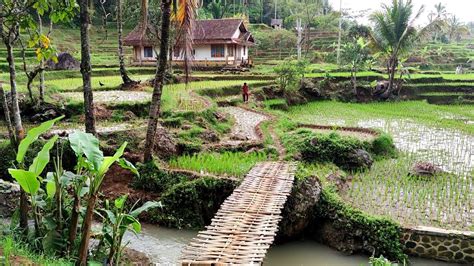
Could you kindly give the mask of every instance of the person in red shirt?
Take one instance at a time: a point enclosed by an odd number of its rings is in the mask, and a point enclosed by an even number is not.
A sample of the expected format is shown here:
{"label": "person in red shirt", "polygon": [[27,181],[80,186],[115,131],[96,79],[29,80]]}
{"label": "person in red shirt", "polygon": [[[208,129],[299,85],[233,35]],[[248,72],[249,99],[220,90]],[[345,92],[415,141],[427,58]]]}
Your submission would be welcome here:
{"label": "person in red shirt", "polygon": [[248,102],[249,96],[249,88],[247,84],[248,83],[244,83],[243,87],[242,88],[243,101],[246,102]]}

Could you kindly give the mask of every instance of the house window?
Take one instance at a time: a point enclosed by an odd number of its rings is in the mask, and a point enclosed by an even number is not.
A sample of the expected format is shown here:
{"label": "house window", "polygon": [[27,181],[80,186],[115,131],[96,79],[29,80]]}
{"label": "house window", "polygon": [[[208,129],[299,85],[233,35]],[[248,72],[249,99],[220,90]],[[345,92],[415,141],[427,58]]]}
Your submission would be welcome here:
{"label": "house window", "polygon": [[144,47],[144,57],[147,58],[152,58],[153,56],[153,48],[151,47]]}
{"label": "house window", "polygon": [[245,45],[243,48],[243,55],[245,56],[246,55],[246,51],[247,47]]}
{"label": "house window", "polygon": [[211,45],[211,57],[224,57],[225,50],[225,46],[223,45]]}
{"label": "house window", "polygon": [[226,48],[228,48],[228,56],[232,56],[230,57],[234,56],[234,46],[232,45],[230,45]]}
{"label": "house window", "polygon": [[196,50],[194,48],[192,51],[192,55],[195,56],[196,54]]}

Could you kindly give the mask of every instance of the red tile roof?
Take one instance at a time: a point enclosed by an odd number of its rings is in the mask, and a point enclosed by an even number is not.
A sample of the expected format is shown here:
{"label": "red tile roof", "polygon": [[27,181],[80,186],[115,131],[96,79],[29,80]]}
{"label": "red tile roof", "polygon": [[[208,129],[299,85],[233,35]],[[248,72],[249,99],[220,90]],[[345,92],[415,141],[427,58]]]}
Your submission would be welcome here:
{"label": "red tile roof", "polygon": [[[232,43],[244,45],[253,45],[254,40],[250,32],[246,28],[242,19],[214,19],[210,20],[196,20],[193,31],[193,42],[197,44]],[[151,45],[152,43],[147,36],[143,35],[141,27],[138,26],[128,34],[124,40],[124,44],[129,46],[146,45]],[[236,36],[233,35],[240,29],[240,33]]]}

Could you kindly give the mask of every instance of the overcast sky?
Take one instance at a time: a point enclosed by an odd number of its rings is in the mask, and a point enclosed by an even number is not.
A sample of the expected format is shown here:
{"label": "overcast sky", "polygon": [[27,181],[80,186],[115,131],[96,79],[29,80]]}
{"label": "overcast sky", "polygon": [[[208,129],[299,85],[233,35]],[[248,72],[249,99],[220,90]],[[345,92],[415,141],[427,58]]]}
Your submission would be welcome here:
{"label": "overcast sky", "polygon": [[[462,20],[460,21],[467,22],[474,21],[474,0],[412,0],[417,11],[421,5],[425,5],[425,12],[421,15],[417,24],[426,24],[428,20],[427,17],[430,12],[434,9],[434,5],[441,2],[445,5],[448,13],[454,14]],[[382,3],[390,3],[392,0],[342,0],[343,9],[349,8],[354,11],[369,10],[368,15],[375,10],[379,10]],[[329,0],[332,5],[334,9],[339,10],[339,0]],[[363,18],[359,20],[362,24],[368,21],[368,18]]]}

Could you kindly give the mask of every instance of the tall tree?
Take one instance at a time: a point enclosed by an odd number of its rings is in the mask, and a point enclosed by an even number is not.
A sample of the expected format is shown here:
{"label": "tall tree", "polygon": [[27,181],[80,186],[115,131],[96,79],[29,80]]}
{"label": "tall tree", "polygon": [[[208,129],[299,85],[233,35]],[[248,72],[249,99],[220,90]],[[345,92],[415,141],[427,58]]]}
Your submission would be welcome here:
{"label": "tall tree", "polygon": [[122,79],[123,84],[126,86],[133,84],[137,83],[134,81],[129,77],[125,67],[125,59],[123,49],[123,27],[122,12],[122,8],[123,0],[117,0],[117,19],[118,41],[118,53],[120,72]]}
{"label": "tall tree", "polygon": [[87,133],[96,134],[95,121],[95,115],[94,108],[92,87],[91,82],[91,73],[92,71],[90,55],[89,28],[91,23],[90,19],[89,6],[89,0],[77,0],[79,5],[80,11],[80,24],[81,46],[81,65],[80,65],[83,82],[84,105],[85,117],[85,127]]}
{"label": "tall tree", "polygon": [[171,11],[171,0],[162,0],[161,9],[162,14],[161,27],[160,50],[155,78],[153,85],[152,101],[150,107],[148,125],[146,137],[144,157],[145,162],[152,160],[152,156],[154,145],[161,103],[161,98],[167,62],[169,42]]}
{"label": "tall tree", "polygon": [[387,56],[387,69],[389,76],[389,83],[387,91],[385,95],[387,97],[391,95],[394,89],[394,81],[396,72],[399,62],[399,58],[400,54],[405,53],[412,47],[416,40],[418,40],[429,27],[425,27],[418,34],[413,25],[414,21],[420,16],[424,8],[423,6],[414,14],[414,8],[411,0],[392,0],[391,5],[382,4],[382,11],[377,11],[371,15],[371,19],[375,24],[374,30],[371,35],[371,44],[376,48]]}
{"label": "tall tree", "polygon": [[[20,32],[20,23],[25,16],[27,9],[31,7],[33,3],[22,1],[11,1],[11,2],[0,4],[0,36],[4,43],[7,50],[7,59],[9,68],[11,104],[11,114],[13,117],[14,136],[10,136],[13,146],[16,147],[24,137],[24,130],[22,124],[21,115],[19,106],[17,89],[16,78],[15,59],[13,51],[13,47],[19,38]],[[28,230],[28,202],[26,192],[21,188],[20,199],[20,227],[26,234]],[[8,116],[8,110],[5,110]]]}
{"label": "tall tree", "polygon": [[[151,161],[153,152],[158,121],[161,104],[161,98],[166,70],[168,54],[170,30],[171,18],[171,5],[173,0],[162,0],[161,9],[162,13],[161,26],[160,50],[157,65],[157,69],[153,85],[153,90],[152,101],[150,107],[148,125],[145,144],[144,159],[146,161]],[[183,49],[184,47],[184,56],[186,77],[188,77],[190,62],[189,62],[192,57],[192,31],[195,12],[197,8],[196,0],[180,0],[178,6],[174,6],[175,13],[175,17],[180,27],[181,34],[178,38],[178,42]]]}

